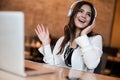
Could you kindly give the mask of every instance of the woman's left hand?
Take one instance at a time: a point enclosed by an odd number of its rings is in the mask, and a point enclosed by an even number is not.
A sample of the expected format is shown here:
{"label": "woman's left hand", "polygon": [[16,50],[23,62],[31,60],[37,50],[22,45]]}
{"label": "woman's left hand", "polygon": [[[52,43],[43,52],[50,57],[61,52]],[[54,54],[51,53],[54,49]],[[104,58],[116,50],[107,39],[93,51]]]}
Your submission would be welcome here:
{"label": "woman's left hand", "polygon": [[86,35],[90,32],[92,31],[92,30],[95,26],[95,21],[93,21],[93,23],[89,26],[82,30],[81,35],[82,37],[82,35]]}
{"label": "woman's left hand", "polygon": [[44,45],[50,44],[50,40],[48,28],[45,28],[43,24],[38,25],[40,24],[38,24],[36,29],[35,30],[36,33],[39,39],[42,43]]}

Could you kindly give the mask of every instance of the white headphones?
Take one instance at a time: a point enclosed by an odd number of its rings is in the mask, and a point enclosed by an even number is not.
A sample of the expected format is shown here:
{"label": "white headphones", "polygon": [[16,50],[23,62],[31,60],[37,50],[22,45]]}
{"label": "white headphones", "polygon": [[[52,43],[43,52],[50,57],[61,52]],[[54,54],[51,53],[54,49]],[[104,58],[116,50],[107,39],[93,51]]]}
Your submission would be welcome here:
{"label": "white headphones", "polygon": [[[84,1],[82,0],[78,0],[76,1],[71,5],[68,13],[68,17],[70,17],[72,13],[73,9],[74,6],[79,2]],[[97,13],[96,8],[94,6],[95,13],[95,17],[96,19]]]}

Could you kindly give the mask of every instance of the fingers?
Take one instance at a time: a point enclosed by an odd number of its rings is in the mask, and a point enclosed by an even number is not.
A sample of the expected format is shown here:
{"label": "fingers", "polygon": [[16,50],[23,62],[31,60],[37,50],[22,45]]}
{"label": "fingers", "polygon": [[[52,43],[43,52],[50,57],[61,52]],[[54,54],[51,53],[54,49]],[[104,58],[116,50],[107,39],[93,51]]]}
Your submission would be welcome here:
{"label": "fingers", "polygon": [[49,36],[49,32],[47,27],[46,30],[46,32]]}
{"label": "fingers", "polygon": [[48,34],[49,34],[48,28],[46,28],[42,25],[44,24],[41,24],[41,28],[42,32],[44,32]]}
{"label": "fingers", "polygon": [[43,24],[38,24],[36,29],[35,30],[36,34],[39,35],[40,33],[44,33],[49,34],[48,28],[45,28]]}
{"label": "fingers", "polygon": [[45,32],[45,29],[43,25],[44,24],[40,24],[40,28],[42,32]]}
{"label": "fingers", "polygon": [[47,32],[48,30],[48,28],[45,28],[42,23],[40,26],[41,32]]}
{"label": "fingers", "polygon": [[34,30],[38,33],[44,32],[44,27],[41,23],[40,25],[38,24],[36,29]]}
{"label": "fingers", "polygon": [[95,20],[91,26],[92,26],[93,29],[95,26]]}
{"label": "fingers", "polygon": [[41,31],[40,27],[39,29],[39,25],[38,23],[36,30],[35,28],[35,32],[38,36]]}
{"label": "fingers", "polygon": [[95,26],[95,19],[92,24],[89,26],[88,27],[88,28],[93,29]]}
{"label": "fingers", "polygon": [[44,31],[44,28],[42,24],[39,25],[38,23],[37,27],[37,31],[40,33]]}

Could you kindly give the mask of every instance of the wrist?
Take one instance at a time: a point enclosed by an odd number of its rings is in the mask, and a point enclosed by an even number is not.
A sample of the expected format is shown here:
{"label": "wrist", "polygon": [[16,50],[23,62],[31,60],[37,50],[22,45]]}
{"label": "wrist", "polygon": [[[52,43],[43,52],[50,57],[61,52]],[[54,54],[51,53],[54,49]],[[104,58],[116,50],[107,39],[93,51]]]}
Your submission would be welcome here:
{"label": "wrist", "polygon": [[81,36],[86,35],[86,33],[81,33]]}
{"label": "wrist", "polygon": [[50,44],[50,40],[46,41],[43,41],[42,43],[44,46]]}
{"label": "wrist", "polygon": [[42,42],[43,46],[50,44],[49,42]]}

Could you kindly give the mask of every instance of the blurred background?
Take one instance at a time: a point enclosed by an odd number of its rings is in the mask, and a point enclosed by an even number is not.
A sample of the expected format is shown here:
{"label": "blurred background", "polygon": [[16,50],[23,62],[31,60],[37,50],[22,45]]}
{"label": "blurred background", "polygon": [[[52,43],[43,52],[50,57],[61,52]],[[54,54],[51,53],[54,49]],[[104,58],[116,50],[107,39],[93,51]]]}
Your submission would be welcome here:
{"label": "blurred background", "polygon": [[[36,28],[37,24],[43,24],[47,27],[48,27],[52,40],[51,44],[53,47],[58,38],[62,36],[63,34],[64,26],[66,25],[69,18],[67,17],[68,11],[71,5],[75,0],[0,0],[0,11],[23,11],[25,15],[25,32],[26,46],[26,50],[30,51],[30,54],[34,56],[34,57],[43,57],[43,55],[33,54],[34,53],[39,53],[37,50],[41,45],[40,41],[38,39],[35,34],[34,29]],[[120,77],[120,0],[85,0],[93,3],[97,10],[96,26],[94,30],[96,32],[102,35],[103,37],[103,50],[106,55],[103,57],[104,66],[102,66],[102,72],[100,73],[112,76]],[[40,61],[39,59],[36,61],[40,62],[38,61],[42,62],[40,58]],[[38,58],[34,59],[36,60]]]}

